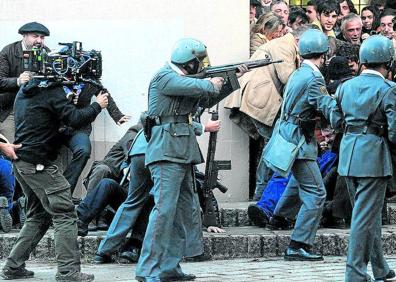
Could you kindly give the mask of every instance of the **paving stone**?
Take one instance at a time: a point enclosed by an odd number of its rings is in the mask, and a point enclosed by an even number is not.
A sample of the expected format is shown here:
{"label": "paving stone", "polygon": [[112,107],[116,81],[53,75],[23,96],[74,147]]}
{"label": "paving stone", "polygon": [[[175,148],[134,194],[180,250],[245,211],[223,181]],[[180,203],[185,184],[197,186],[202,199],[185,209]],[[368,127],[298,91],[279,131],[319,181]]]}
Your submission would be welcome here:
{"label": "paving stone", "polygon": [[261,255],[264,257],[274,257],[278,255],[278,241],[277,237],[269,234],[265,235],[261,235],[261,247],[262,245],[261,251]]}
{"label": "paving stone", "polygon": [[230,227],[237,226],[237,221],[238,213],[236,209],[222,209],[221,212],[221,225],[225,227]]}
{"label": "paving stone", "polygon": [[290,241],[290,235],[288,234],[279,234],[277,235],[276,236],[277,243],[276,254],[278,256],[283,256],[285,251],[289,245]]}
{"label": "paving stone", "polygon": [[204,246],[204,251],[203,255],[208,259],[212,259],[212,237],[204,237],[203,248]]}
{"label": "paving stone", "polygon": [[253,258],[262,257],[262,238],[258,235],[247,235],[248,248],[247,251],[247,258]]}
{"label": "paving stone", "polygon": [[385,232],[382,237],[383,246],[383,250],[384,254],[391,255],[396,253],[396,234],[394,233],[389,232]]}

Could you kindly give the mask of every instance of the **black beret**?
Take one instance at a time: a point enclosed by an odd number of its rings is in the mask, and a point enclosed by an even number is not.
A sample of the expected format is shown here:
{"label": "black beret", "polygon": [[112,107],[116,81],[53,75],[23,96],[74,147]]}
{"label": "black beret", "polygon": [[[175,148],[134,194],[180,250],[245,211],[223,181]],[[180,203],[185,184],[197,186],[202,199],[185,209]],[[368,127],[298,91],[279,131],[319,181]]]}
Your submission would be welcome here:
{"label": "black beret", "polygon": [[25,23],[22,27],[19,28],[18,33],[24,35],[22,34],[36,32],[42,34],[46,36],[48,36],[50,35],[50,31],[43,25],[39,23],[35,22]]}

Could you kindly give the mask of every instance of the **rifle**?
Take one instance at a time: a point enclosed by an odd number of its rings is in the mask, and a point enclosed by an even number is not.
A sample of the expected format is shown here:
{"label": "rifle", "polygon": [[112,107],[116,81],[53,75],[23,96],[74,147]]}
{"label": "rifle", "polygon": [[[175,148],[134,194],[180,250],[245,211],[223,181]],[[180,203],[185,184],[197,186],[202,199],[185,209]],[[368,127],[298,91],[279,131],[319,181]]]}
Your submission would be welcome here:
{"label": "rifle", "polygon": [[280,60],[272,61],[267,55],[266,58],[261,60],[242,62],[233,64],[229,64],[204,68],[203,70],[195,75],[189,75],[189,77],[200,78],[202,79],[205,78],[221,77],[224,78],[225,84],[229,83],[233,91],[234,91],[240,88],[240,85],[237,78],[236,73],[239,72],[238,66],[245,64],[248,68],[248,69],[252,69],[269,65],[275,63],[280,63],[284,60]]}
{"label": "rifle", "polygon": [[[207,156],[206,161],[204,181],[203,189],[204,203],[204,209],[203,222],[204,226],[218,226],[216,215],[214,210],[212,198],[213,196],[212,190],[217,187],[224,193],[227,191],[226,186],[223,191],[218,185],[217,179],[219,170],[231,170],[231,160],[214,160],[215,156],[217,137],[217,132],[210,132],[209,142]],[[211,112],[211,120],[218,120],[218,105],[217,103],[216,110]]]}

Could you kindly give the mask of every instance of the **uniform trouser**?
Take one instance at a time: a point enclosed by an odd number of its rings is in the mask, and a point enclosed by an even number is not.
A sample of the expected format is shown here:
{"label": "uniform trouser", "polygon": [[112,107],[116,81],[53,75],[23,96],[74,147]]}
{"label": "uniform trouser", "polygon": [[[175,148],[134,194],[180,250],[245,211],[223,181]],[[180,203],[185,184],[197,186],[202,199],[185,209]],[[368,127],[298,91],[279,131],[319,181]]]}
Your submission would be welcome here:
{"label": "uniform trouser", "polygon": [[15,134],[15,127],[14,118],[14,114],[12,111],[3,122],[0,122],[0,134],[4,135],[8,140],[11,144],[12,143],[14,142]]}
{"label": "uniform trouser", "polygon": [[56,259],[58,264],[58,272],[74,272],[80,270],[80,256],[78,248],[77,235],[76,213],[72,201],[68,182],[58,170],[57,165],[53,164],[47,166],[41,171],[36,171],[35,165],[19,160],[14,163],[14,172],[17,179],[20,183],[23,191],[26,197],[26,220],[12,249],[6,261],[6,266],[16,268],[23,266],[31,253],[48,230],[52,220],[54,227],[54,238]]}
{"label": "uniform trouser", "polygon": [[[275,209],[274,215],[285,217],[292,218],[296,207],[300,207],[293,232],[291,236],[292,240],[310,245],[311,247],[313,245],[322,214],[322,210],[326,199],[326,192],[321,174],[317,162],[313,160],[296,160],[292,168],[293,175],[290,180]],[[301,201],[302,203],[300,208]]]}
{"label": "uniform trouser", "polygon": [[197,196],[192,187],[192,165],[161,161],[149,165],[150,170],[154,185],[150,193],[153,194],[155,205],[149,217],[149,224],[147,228],[139,261],[136,270],[136,275],[144,277],[159,278],[181,275],[181,269],[179,264],[183,256],[194,256],[203,253],[202,234],[202,226],[201,219],[196,207],[199,207]]}
{"label": "uniform trouser", "polygon": [[[145,155],[136,155],[131,158],[131,165],[130,170],[131,178],[129,186],[128,195],[125,201],[119,207],[112,221],[105,237],[101,242],[98,249],[98,254],[110,255],[120,249],[129,231],[133,229],[138,218],[142,211],[150,212],[143,208],[147,202],[150,190],[153,185],[151,178],[150,171],[145,166]],[[140,233],[144,233],[146,229],[145,223],[141,229],[143,229]]]}
{"label": "uniform trouser", "polygon": [[89,137],[87,133],[81,131],[77,131],[72,133],[71,137],[66,137],[65,145],[72,151],[72,157],[71,161],[64,172],[64,176],[70,184],[71,193],[73,194],[75,188],[77,184],[79,178],[86,164],[90,157],[91,151],[91,145]]}
{"label": "uniform trouser", "polygon": [[349,241],[347,261],[345,277],[345,281],[350,282],[371,281],[370,277],[367,273],[367,265],[370,260],[373,272],[375,278],[385,277],[389,271],[389,267],[383,255],[381,237],[381,214],[388,178],[383,177],[375,178],[370,178],[346,177],[346,181],[351,200],[353,206],[351,226]]}
{"label": "uniform trouser", "polygon": [[89,223],[102,212],[109,204],[113,209],[117,210],[126,198],[127,194],[126,192],[115,180],[106,178],[101,180],[97,186],[88,192],[88,193],[84,199],[79,205],[77,209],[78,218],[85,223]]}

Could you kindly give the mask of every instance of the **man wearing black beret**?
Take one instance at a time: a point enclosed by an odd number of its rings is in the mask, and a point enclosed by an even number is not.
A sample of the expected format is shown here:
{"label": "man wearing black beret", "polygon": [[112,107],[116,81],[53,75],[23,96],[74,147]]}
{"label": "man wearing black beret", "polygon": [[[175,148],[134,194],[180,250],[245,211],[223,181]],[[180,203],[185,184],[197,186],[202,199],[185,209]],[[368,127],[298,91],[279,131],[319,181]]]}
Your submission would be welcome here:
{"label": "man wearing black beret", "polygon": [[45,37],[50,35],[48,28],[41,24],[36,22],[31,22],[23,25],[17,32],[23,36],[21,41],[14,42],[4,47],[0,54],[0,132],[13,144],[15,131],[14,126],[14,116],[12,110],[15,98],[16,95],[20,86],[30,80],[32,74],[27,71],[23,72],[23,64],[22,62],[24,50],[30,50],[34,47],[40,47],[44,46],[44,41]]}

